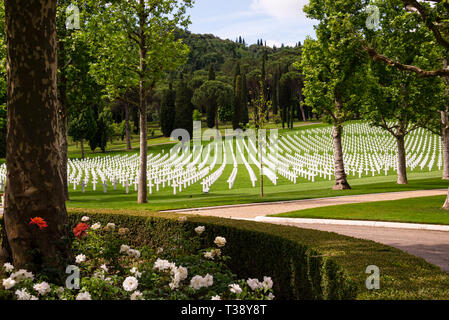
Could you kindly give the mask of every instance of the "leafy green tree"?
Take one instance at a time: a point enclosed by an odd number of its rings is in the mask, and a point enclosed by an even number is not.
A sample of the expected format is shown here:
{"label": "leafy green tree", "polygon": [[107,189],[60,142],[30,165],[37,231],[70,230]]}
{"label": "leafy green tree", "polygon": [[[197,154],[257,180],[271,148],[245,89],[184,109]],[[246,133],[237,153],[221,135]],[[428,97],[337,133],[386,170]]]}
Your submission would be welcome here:
{"label": "leafy green tree", "polygon": [[93,110],[89,107],[87,107],[82,110],[80,110],[77,114],[72,116],[68,128],[68,133],[71,138],[75,141],[80,142],[81,148],[81,158],[84,159],[85,155],[84,145],[84,141],[90,141],[96,135],[97,129],[97,124]]}
{"label": "leafy green tree", "polygon": [[[407,134],[419,127],[426,127],[444,106],[444,81],[436,77],[426,79],[413,72],[398,69],[385,64],[371,62],[366,79],[371,82],[369,86],[370,91],[363,116],[373,124],[389,132],[396,139],[398,154],[398,175],[397,184],[408,184],[406,165],[405,140]],[[402,8],[395,6],[390,3],[382,3],[381,9],[383,14],[380,20],[380,27],[375,33],[376,47],[385,54],[397,57],[398,62],[407,65],[414,65],[423,68],[433,68],[438,65],[440,58],[439,54],[433,48],[432,41],[433,36],[426,28],[421,26],[421,21],[420,17],[411,13],[402,14]],[[400,0],[395,3],[400,5]]]}
{"label": "leafy green tree", "polygon": [[316,113],[325,115],[325,120],[333,125],[333,136],[335,167],[335,181],[334,190],[350,189],[345,172],[343,157],[342,141],[343,123],[352,116],[359,106],[364,90],[363,84],[366,64],[357,54],[360,44],[358,37],[354,33],[355,26],[351,16],[348,12],[356,12],[359,4],[352,1],[312,0],[303,8],[308,17],[320,21],[315,28],[317,40],[307,39],[304,45],[301,66],[305,81],[304,94],[308,105],[313,106]]}
{"label": "leafy green tree", "polygon": [[[449,7],[447,1],[430,1],[426,2],[413,0],[377,0],[372,3],[379,8],[381,29],[377,31],[365,31],[363,35],[364,42],[362,47],[374,63],[383,63],[399,71],[414,73],[422,78],[439,78],[448,83],[449,75],[449,70],[447,62],[449,57],[449,36],[447,32],[449,17]],[[446,104],[439,112],[439,133],[442,137],[443,155],[443,180],[449,180],[449,108]],[[409,47],[423,42],[422,34],[427,41],[427,49],[422,51],[420,55],[421,59],[409,60],[407,64],[397,56],[391,54],[388,47],[377,43],[385,44],[387,41],[399,48]],[[393,16],[402,26],[407,22],[415,26],[408,29],[392,27],[392,23],[387,20]],[[436,52],[440,57],[442,63],[436,64],[422,63],[433,59]],[[396,41],[402,38],[405,42]],[[449,210],[449,195],[447,201]],[[417,19],[420,23],[416,23]]]}
{"label": "leafy green tree", "polygon": [[95,150],[98,146],[104,154],[106,150],[107,143],[114,134],[113,130],[112,121],[113,123],[111,111],[109,107],[105,107],[99,114],[98,118],[96,122],[96,131],[89,141],[89,144],[92,151],[96,151]]}
{"label": "leafy green tree", "polygon": [[205,108],[207,111],[207,124],[209,128],[213,128],[215,124],[217,131],[219,128],[219,124],[218,107],[227,107],[232,105],[233,91],[231,86],[220,81],[215,80],[206,82],[197,90],[196,90],[193,96],[192,102],[196,107],[201,108]]}
{"label": "leafy green tree", "polygon": [[129,1],[119,0],[111,2],[106,6],[98,6],[98,17],[90,21],[90,34],[101,40],[100,44],[95,42],[100,61],[95,71],[103,79],[113,79],[108,84],[112,88],[111,92],[118,96],[126,89],[136,85],[139,89],[139,100],[138,107],[140,115],[139,127],[140,131],[140,171],[138,190],[138,203],[147,203],[147,98],[157,82],[168,71],[174,70],[179,66],[185,63],[189,49],[182,41],[175,39],[175,33],[178,27],[186,27],[190,22],[185,10],[192,6],[192,0],[183,0],[179,1],[171,0],[147,0]]}
{"label": "leafy green tree", "polygon": [[272,102],[269,100],[265,100],[264,89],[264,82],[260,79],[258,94],[257,93],[258,98],[253,101],[254,109],[255,114],[253,118],[254,124],[256,131],[257,142],[258,146],[260,166],[260,196],[264,198],[264,182],[263,175],[264,177],[263,168],[263,149],[266,148],[267,141],[261,137],[258,130],[264,129],[267,122],[267,115],[271,110],[272,106]]}

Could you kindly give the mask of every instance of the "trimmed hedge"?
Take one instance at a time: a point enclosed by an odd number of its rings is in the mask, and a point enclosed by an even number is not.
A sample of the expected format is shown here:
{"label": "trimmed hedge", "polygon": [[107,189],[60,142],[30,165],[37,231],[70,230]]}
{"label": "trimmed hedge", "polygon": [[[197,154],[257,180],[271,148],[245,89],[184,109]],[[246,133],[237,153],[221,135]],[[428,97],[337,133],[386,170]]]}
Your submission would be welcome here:
{"label": "trimmed hedge", "polygon": [[[357,287],[331,258],[326,257],[308,246],[284,237],[245,227],[245,223],[231,225],[224,219],[201,219],[201,217],[189,217],[183,226],[187,235],[193,235],[195,226],[202,225],[206,226],[206,231],[203,235],[208,243],[212,243],[216,236],[224,236],[227,240],[227,245],[222,249],[223,253],[230,256],[229,265],[232,271],[237,274],[239,278],[257,278],[261,279],[265,276],[271,276],[274,282],[274,288],[277,299],[290,300],[355,299],[357,294]],[[158,217],[149,215],[145,216],[129,214],[87,213],[80,211],[69,213],[71,224],[75,225],[85,215],[90,215],[92,222],[99,222],[103,225],[112,222],[121,227],[129,228],[131,241],[136,245],[149,244],[159,246],[163,240],[175,227],[179,228],[179,223],[176,218]]]}

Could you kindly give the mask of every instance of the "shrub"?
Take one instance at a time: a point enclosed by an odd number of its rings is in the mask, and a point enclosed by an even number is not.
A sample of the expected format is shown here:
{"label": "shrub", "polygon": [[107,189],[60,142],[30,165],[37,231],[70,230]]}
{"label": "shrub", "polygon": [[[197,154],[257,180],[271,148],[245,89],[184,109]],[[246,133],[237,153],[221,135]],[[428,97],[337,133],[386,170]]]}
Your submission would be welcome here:
{"label": "shrub", "polygon": [[[212,243],[218,234],[229,240],[223,250],[223,255],[232,257],[226,263],[239,278],[262,278],[266,275],[270,275],[273,279],[275,296],[280,299],[355,299],[357,288],[331,258],[322,256],[315,250],[285,237],[273,235],[259,230],[253,230],[246,224],[233,225],[234,221],[229,221],[222,219],[204,219],[190,216],[183,225],[183,232],[188,236],[194,236],[194,229],[200,224],[205,226],[204,241]],[[119,225],[126,225],[130,230],[129,240],[132,245],[146,244],[156,247],[177,247],[173,242],[179,233],[178,226],[178,220],[159,217],[144,217],[136,215],[108,214],[88,214],[98,221],[105,224],[112,221]],[[72,223],[79,220],[84,213],[80,212],[69,216]]]}

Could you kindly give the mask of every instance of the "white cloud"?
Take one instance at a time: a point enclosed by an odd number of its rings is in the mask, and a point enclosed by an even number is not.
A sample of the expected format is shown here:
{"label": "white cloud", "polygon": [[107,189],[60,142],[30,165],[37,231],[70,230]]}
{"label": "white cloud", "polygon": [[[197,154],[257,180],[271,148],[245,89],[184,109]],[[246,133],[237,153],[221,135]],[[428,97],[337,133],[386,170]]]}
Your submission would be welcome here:
{"label": "white cloud", "polygon": [[304,19],[305,15],[302,10],[305,4],[309,3],[309,0],[252,0],[251,7],[254,10],[262,14],[265,14],[273,17],[279,20],[285,20]]}

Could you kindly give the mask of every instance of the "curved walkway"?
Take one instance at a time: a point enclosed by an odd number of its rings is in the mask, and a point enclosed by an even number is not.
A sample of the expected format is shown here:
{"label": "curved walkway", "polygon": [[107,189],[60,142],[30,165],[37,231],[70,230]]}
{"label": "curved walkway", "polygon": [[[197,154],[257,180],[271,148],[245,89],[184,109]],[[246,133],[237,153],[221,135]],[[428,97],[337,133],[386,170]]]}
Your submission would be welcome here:
{"label": "curved walkway", "polygon": [[370,240],[394,247],[424,259],[433,264],[438,266],[444,271],[449,272],[449,226],[391,223],[368,221],[334,220],[290,218],[277,218],[265,217],[269,214],[283,213],[311,208],[344,204],[394,200],[398,200],[407,198],[443,195],[447,194],[447,189],[427,190],[374,194],[356,195],[317,199],[313,199],[268,203],[251,204],[176,210],[169,211],[184,214],[190,214],[249,220],[278,224],[338,233],[351,237]]}
{"label": "curved walkway", "polygon": [[313,208],[345,204],[360,203],[383,201],[430,196],[444,195],[449,191],[446,189],[437,189],[433,190],[423,190],[399,192],[368,194],[344,196],[323,198],[298,200],[247,204],[200,208],[174,210],[162,211],[165,212],[172,212],[211,216],[227,218],[248,219],[274,214],[284,213]]}

